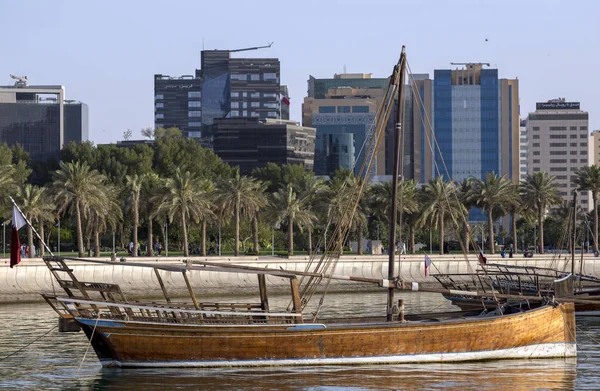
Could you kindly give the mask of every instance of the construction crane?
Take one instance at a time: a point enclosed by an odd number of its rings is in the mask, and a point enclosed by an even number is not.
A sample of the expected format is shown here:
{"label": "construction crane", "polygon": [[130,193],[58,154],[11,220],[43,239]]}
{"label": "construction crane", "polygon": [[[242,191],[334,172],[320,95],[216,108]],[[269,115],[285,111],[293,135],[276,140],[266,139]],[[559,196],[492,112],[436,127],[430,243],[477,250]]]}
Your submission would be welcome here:
{"label": "construction crane", "polygon": [[11,74],[10,75],[11,78],[16,80],[15,85],[16,86],[27,86],[27,76],[18,76]]}
{"label": "construction crane", "polygon": [[264,48],[270,48],[274,42],[270,42],[269,44],[265,46],[261,46],[248,48],[236,49],[232,50],[228,50],[230,53],[237,52],[245,51],[256,50]]}

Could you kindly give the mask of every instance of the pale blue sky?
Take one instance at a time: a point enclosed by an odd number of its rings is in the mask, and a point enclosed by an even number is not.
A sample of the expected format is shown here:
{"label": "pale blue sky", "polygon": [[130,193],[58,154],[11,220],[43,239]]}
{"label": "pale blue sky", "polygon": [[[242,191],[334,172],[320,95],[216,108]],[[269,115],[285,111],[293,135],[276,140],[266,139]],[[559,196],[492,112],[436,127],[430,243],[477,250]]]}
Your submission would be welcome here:
{"label": "pale blue sky", "polygon": [[13,84],[8,74],[27,75],[31,84],[63,84],[66,88],[67,98],[81,100],[90,106],[90,139],[96,143],[114,142],[121,139],[124,131],[131,128],[135,138],[142,138],[139,129],[153,125],[153,74],[160,73],[176,76],[193,73],[199,64],[203,41],[205,49],[230,49],[264,45],[274,40],[273,48],[240,54],[244,57],[278,57],[281,61],[281,82],[289,86],[292,105],[291,118],[301,121],[301,103],[306,93],[308,76],[329,77],[342,71],[372,73],[376,77],[387,77],[397,60],[402,44],[406,45],[410,65],[414,73],[433,73],[434,69],[451,68],[449,62],[488,62],[497,67],[501,78],[520,78],[521,117],[535,109],[535,102],[558,97],[581,102],[582,109],[590,112],[590,129],[600,129],[600,54],[598,18],[600,14],[600,0],[520,0],[459,0],[449,1],[385,0],[219,1],[82,1],[0,0],[0,85]]}

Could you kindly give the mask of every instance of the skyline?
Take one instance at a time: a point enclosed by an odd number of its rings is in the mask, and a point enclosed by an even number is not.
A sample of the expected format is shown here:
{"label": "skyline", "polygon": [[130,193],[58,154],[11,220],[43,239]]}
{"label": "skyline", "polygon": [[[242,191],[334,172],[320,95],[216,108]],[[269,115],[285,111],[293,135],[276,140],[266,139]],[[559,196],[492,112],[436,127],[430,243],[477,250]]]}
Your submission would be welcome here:
{"label": "skyline", "polygon": [[[233,57],[260,57],[279,58],[281,65],[281,83],[290,87],[291,119],[301,122],[301,105],[306,93],[308,77],[329,78],[335,73],[372,73],[374,77],[388,77],[398,58],[402,44],[406,45],[411,72],[433,74],[433,69],[455,69],[449,62],[487,62],[499,70],[500,78],[519,78],[521,118],[535,110],[535,103],[560,97],[581,102],[581,109],[590,113],[590,131],[600,129],[600,98],[594,87],[600,83],[600,75],[593,71],[600,66],[599,31],[594,19],[600,8],[594,1],[533,1],[523,5],[517,1],[507,1],[500,4],[474,0],[457,2],[413,1],[401,5],[387,1],[311,1],[283,6],[275,1],[225,1],[215,4],[181,1],[167,7],[158,2],[127,2],[79,3],[72,1],[41,2],[37,1],[0,1],[0,15],[4,15],[5,31],[19,32],[0,44],[5,60],[0,62],[0,85],[13,85],[9,74],[26,75],[32,85],[64,84],[67,98],[82,101],[90,107],[90,140],[97,144],[119,141],[127,128],[132,130],[134,139],[141,139],[140,129],[154,126],[154,74],[177,76],[193,73],[200,65],[200,50],[233,49],[274,43],[270,49],[241,53]],[[25,29],[22,15],[28,15]],[[396,23],[396,14],[402,23]]]}

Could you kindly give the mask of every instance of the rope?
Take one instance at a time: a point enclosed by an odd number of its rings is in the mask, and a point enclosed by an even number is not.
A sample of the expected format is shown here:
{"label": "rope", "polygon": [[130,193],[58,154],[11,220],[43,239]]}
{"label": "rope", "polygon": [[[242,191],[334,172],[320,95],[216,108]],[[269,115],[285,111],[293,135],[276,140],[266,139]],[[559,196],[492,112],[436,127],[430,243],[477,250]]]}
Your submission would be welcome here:
{"label": "rope", "polygon": [[58,327],[59,326],[55,325],[43,334],[35,339],[29,343],[20,348],[15,351],[4,357],[0,358],[0,361],[3,361],[12,356],[22,351],[45,336]]}
{"label": "rope", "polygon": [[98,310],[98,312],[95,324],[93,330],[92,334],[90,335],[89,342],[81,362],[78,369],[77,374],[79,378],[80,371],[84,362],[92,342],[93,337],[95,333],[96,328],[100,317],[100,313]]}

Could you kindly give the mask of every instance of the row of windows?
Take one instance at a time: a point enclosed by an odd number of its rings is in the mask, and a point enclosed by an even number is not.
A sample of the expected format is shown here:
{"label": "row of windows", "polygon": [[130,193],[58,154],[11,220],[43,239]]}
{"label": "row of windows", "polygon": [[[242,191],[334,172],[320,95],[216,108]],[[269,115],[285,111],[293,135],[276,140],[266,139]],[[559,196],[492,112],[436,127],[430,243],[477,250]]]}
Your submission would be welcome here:
{"label": "row of windows", "polygon": [[319,106],[319,113],[351,113],[349,112],[356,113],[369,113],[369,106]]}
{"label": "row of windows", "polygon": [[[189,92],[188,93],[188,98],[192,98],[193,99],[197,98],[201,98],[201,92],[199,91],[191,91]],[[164,99],[164,95],[162,94],[158,94],[156,95],[155,96],[155,100],[162,100]]]}
{"label": "row of windows", "polygon": [[[239,110],[232,110],[231,113],[231,117],[241,117],[239,116],[245,117],[249,117],[247,116],[254,117],[258,117],[261,115],[257,112],[251,112],[248,115],[248,111],[244,110],[240,112]],[[277,112],[267,112],[267,117],[275,118],[279,116]]]}
{"label": "row of windows", "polygon": [[[234,98],[238,98],[240,97],[245,98],[249,96],[249,97],[254,98],[259,98],[261,97],[261,93],[259,92],[254,92],[250,93],[246,92],[231,92],[231,97]],[[263,98],[277,98],[277,94],[275,93],[262,93]]]}
{"label": "row of windows", "polygon": [[[567,130],[566,126],[550,126],[549,129],[551,131],[565,131]],[[532,127],[533,132],[534,131],[539,131],[540,129],[540,127],[539,126],[536,126]],[[586,126],[581,126],[580,125],[579,130],[588,130],[588,127]],[[577,127],[575,126],[570,126],[569,130],[577,130]]]}
{"label": "row of windows", "polygon": [[261,79],[261,74],[231,74],[230,78],[232,79],[230,80],[236,80],[247,81],[249,77],[251,81],[256,81],[265,80],[263,81],[277,80],[277,76],[276,73],[263,73]]}
{"label": "row of windows", "polygon": [[[231,102],[231,108],[235,109],[242,108],[247,108],[249,103],[245,102],[241,102],[233,101],[235,102]],[[270,102],[265,102],[262,107],[275,109],[279,108],[279,107],[278,103]],[[250,102],[250,107],[254,108],[258,108],[261,107],[259,102]]]}

